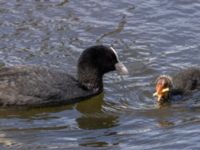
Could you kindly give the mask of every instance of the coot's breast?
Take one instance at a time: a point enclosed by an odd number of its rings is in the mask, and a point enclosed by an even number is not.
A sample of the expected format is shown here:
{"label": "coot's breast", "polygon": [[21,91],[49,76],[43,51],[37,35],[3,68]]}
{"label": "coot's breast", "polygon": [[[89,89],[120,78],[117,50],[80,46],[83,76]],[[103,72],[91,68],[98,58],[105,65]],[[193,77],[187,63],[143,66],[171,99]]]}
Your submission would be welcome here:
{"label": "coot's breast", "polygon": [[71,76],[64,72],[36,66],[22,66],[18,67],[4,67],[0,69],[0,105],[24,105],[29,106],[27,105],[34,106],[49,105],[49,104],[53,105],[58,104],[72,103],[78,100],[98,94],[97,91],[89,91],[81,88],[77,80]]}

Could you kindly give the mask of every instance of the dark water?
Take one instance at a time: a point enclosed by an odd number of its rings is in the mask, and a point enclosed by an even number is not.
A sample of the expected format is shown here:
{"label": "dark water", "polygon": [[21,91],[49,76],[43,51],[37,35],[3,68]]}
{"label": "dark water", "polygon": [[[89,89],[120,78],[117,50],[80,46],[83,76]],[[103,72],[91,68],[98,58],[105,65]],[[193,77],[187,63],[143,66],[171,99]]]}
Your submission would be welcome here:
{"label": "dark water", "polygon": [[196,93],[185,101],[175,103],[167,107],[158,108],[152,95],[154,88],[154,80],[160,74],[168,73],[172,74],[181,69],[191,66],[199,66],[200,62],[200,2],[197,0],[181,0],[177,1],[169,0],[125,0],[121,1],[111,0],[107,1],[81,0],[0,0],[0,64],[12,65],[21,64],[38,64],[62,68],[74,74],[76,73],[76,61],[82,50],[94,44],[104,44],[113,45],[118,52],[122,61],[126,64],[130,72],[130,76],[122,77],[118,76],[114,73],[110,73],[104,77],[105,93],[89,100],[75,105],[58,107],[27,109],[0,109],[0,149],[40,150],[47,149],[80,149],[84,150],[105,149],[113,150],[152,149],[200,149],[200,94]]}

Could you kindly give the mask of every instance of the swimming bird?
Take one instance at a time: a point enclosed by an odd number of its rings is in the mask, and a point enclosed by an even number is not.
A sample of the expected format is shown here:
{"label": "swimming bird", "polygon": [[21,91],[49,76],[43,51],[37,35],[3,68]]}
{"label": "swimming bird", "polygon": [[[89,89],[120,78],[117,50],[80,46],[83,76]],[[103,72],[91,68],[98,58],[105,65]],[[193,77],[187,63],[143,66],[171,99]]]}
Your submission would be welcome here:
{"label": "swimming bird", "polygon": [[69,104],[79,102],[79,101],[93,96],[99,94],[103,91],[103,75],[108,72],[116,70],[120,74],[128,74],[128,70],[120,61],[116,51],[111,47],[106,46],[102,45],[99,45],[90,47],[83,51],[78,60],[77,71],[77,77],[73,77],[65,71],[63,71],[46,67],[36,66],[6,66],[0,68],[0,106],[41,106],[54,105]]}
{"label": "swimming bird", "polygon": [[158,103],[162,103],[169,102],[172,97],[176,95],[183,95],[187,94],[196,89],[200,89],[200,68],[196,68],[192,67],[193,68],[190,68],[182,70],[175,75],[174,76],[164,75],[159,76],[156,80],[156,91],[153,95],[157,97],[157,101]]}

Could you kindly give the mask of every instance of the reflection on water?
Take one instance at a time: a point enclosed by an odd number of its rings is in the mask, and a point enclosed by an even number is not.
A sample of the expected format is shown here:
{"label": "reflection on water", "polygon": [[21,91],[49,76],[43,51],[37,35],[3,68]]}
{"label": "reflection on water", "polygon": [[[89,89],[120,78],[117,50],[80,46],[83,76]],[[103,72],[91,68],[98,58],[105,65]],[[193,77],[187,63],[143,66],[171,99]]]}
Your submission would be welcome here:
{"label": "reflection on water", "polygon": [[[6,122],[8,126],[1,127],[1,130],[6,134],[0,138],[0,143],[5,147],[16,147],[14,146],[20,147],[22,146],[18,140],[13,140],[12,138],[8,138],[6,133],[10,133],[31,132],[46,131],[50,131],[63,130],[63,132],[68,132],[65,130],[71,128],[69,123],[64,117],[60,124],[56,125],[59,121],[57,114],[70,111],[74,112],[74,110],[78,111],[80,114],[75,120],[78,128],[86,130],[105,129],[113,127],[118,124],[118,116],[111,113],[104,112],[104,93],[101,94],[79,103],[74,105],[70,105],[59,107],[37,108],[33,108],[29,109],[20,107],[21,108],[5,108],[0,110],[0,115],[2,122],[4,118],[10,118],[10,122]],[[98,139],[95,140],[94,137],[90,138],[91,137],[84,137],[79,139],[81,146],[90,146],[99,147],[107,145],[107,142],[98,141]],[[14,118],[18,118],[22,121],[18,126],[11,122],[18,121]],[[49,125],[44,123],[49,120]],[[20,138],[17,135],[16,137]]]}
{"label": "reflection on water", "polygon": [[101,113],[103,111],[103,107],[102,109],[104,102],[104,93],[102,93],[85,101],[80,102],[82,103],[77,103],[76,107],[75,108],[80,112],[83,114],[87,115],[88,114],[92,114]]}
{"label": "reflection on water", "polygon": [[104,99],[103,93],[86,101],[84,101],[76,105],[76,109],[80,112],[82,113],[81,116],[76,119],[77,123],[79,128],[84,129],[94,129],[109,128],[117,125],[117,122],[118,116],[117,116],[113,114],[109,113],[103,111],[103,106],[104,102],[103,97]]}
{"label": "reflection on water", "polygon": [[200,105],[199,93],[195,92],[190,96],[172,103],[166,106],[159,106],[155,104],[155,100],[152,96],[154,89],[154,82],[157,76],[161,74],[174,74],[182,68],[193,66],[199,66],[199,60],[200,56],[199,49],[200,30],[199,26],[200,22],[199,2],[194,0],[188,1],[173,1],[167,0],[163,1],[155,0],[142,1],[140,0],[108,1],[104,0],[100,1],[88,0],[89,1],[71,0],[31,0],[27,1],[23,0],[10,1],[4,0],[0,0],[0,66],[22,64],[31,64],[44,65],[58,67],[69,72],[73,75],[76,73],[76,67],[77,59],[83,49],[95,44],[102,44],[113,45],[119,54],[120,59],[128,68],[130,73],[129,76],[123,77],[118,76],[114,73],[107,74],[104,78],[104,93],[95,97],[77,104],[66,106],[39,108],[0,108],[0,149],[36,149],[40,150],[49,149],[109,149],[109,150],[124,149],[199,149]]}
{"label": "reflection on water", "polygon": [[[8,138],[6,138],[4,134],[0,133],[0,145],[2,145],[5,147],[10,147],[15,146],[20,144],[18,143],[17,143],[14,141]],[[0,147],[1,149],[1,146]]]}
{"label": "reflection on water", "polygon": [[[34,108],[14,107],[8,108],[10,107],[1,108],[0,111],[0,117],[2,118],[6,118],[19,117],[23,119],[35,119],[47,119],[52,117],[48,114],[54,113],[58,113],[63,111],[70,110],[74,109],[80,113],[80,117],[78,118],[77,119],[77,123],[81,126],[79,127],[84,126],[86,127],[86,125],[84,125],[84,122],[90,121],[94,120],[94,124],[96,123],[98,127],[98,123],[95,120],[96,117],[96,120],[101,119],[102,119],[99,123],[99,128],[101,128],[101,125],[105,125],[106,127],[106,123],[108,126],[112,126],[115,124],[111,125],[111,122],[115,123],[114,119],[115,120],[118,118],[113,115],[105,112],[104,111],[104,94],[102,93],[89,99],[83,101],[74,105],[70,105],[54,107],[48,107]],[[88,129],[90,129],[89,125],[90,126],[91,124],[91,128],[93,128],[91,123],[88,124]],[[83,122],[83,125],[81,125],[81,122]]]}

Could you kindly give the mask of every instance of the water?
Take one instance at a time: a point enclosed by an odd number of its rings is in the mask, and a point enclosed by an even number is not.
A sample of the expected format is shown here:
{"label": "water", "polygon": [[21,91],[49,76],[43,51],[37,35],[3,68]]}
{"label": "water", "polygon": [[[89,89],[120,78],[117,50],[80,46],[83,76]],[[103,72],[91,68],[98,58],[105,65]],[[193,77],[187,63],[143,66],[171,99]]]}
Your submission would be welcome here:
{"label": "water", "polygon": [[161,0],[130,0],[116,1],[112,0],[108,1],[104,0],[99,1],[89,0],[85,1],[73,0],[0,0],[0,64],[12,65],[21,64],[36,64],[61,68],[75,74],[77,59],[83,49],[96,44],[105,44],[112,45],[118,52],[122,61],[128,68],[130,72],[129,76],[123,77],[117,76],[115,72],[107,74],[104,78],[104,93],[89,100],[74,105],[66,106],[44,108],[20,109],[12,108],[10,109],[0,108],[0,149],[17,149],[24,150],[28,149],[32,150],[36,149],[40,150],[49,149],[74,149],[91,150],[96,149],[113,150],[124,149],[128,150],[137,149],[199,149],[200,119],[200,105],[199,93],[196,93],[186,100],[164,107],[160,108],[156,106],[155,100],[152,96],[154,89],[154,81],[157,76],[164,73],[173,74],[182,68],[186,68],[190,66],[199,66],[199,60],[200,56],[199,49],[200,30],[199,26],[200,22],[200,5],[199,1],[195,0],[188,1],[184,0],[179,1]]}

